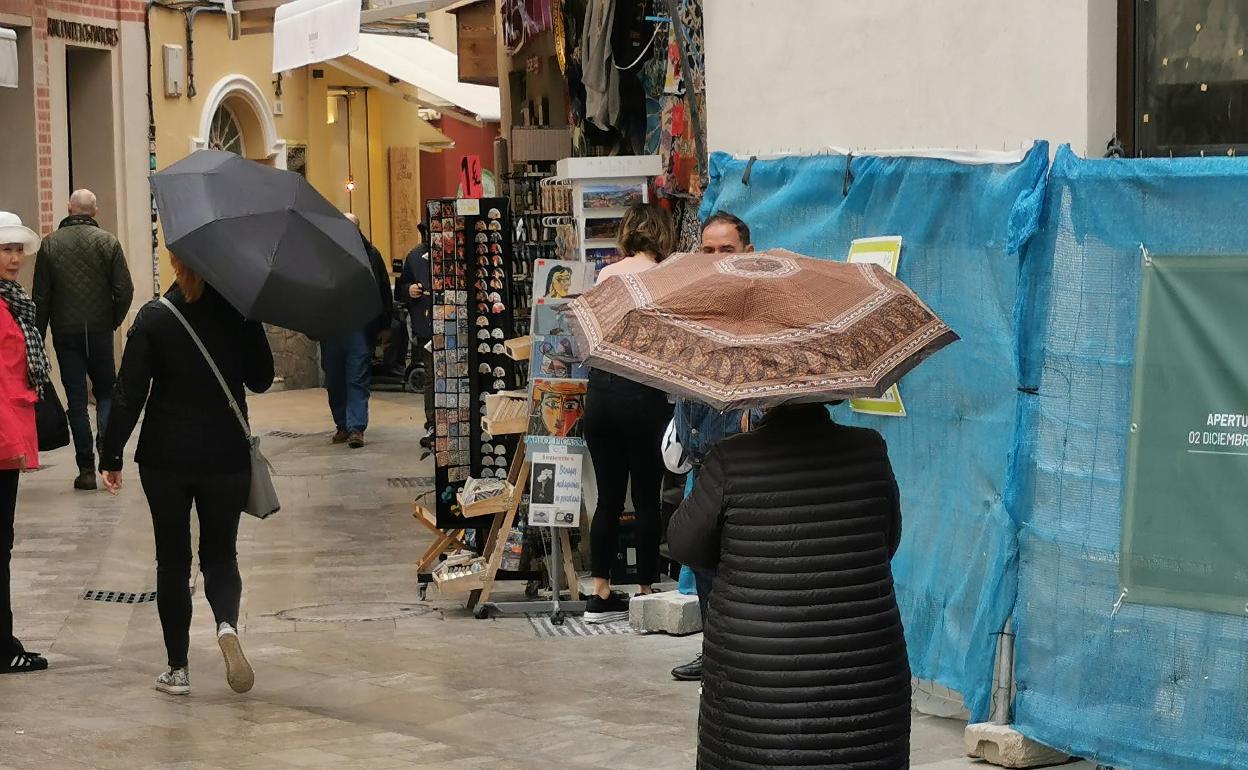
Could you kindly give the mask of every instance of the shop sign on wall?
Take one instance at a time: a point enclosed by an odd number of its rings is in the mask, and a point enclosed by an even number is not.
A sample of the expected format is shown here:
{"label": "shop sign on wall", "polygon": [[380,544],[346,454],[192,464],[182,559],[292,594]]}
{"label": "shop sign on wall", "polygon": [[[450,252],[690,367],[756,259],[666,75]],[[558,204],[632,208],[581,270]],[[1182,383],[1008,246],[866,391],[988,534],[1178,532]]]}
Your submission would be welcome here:
{"label": "shop sign on wall", "polygon": [[1248,256],[1146,256],[1142,284],[1129,432],[1120,565],[1122,600],[1244,615],[1248,610],[1248,521],[1243,504],[1248,498],[1248,356],[1244,355],[1243,330],[1248,327],[1248,305],[1244,302],[1243,287],[1248,284]]}
{"label": "shop sign on wall", "polygon": [[65,39],[74,42],[91,43],[116,47],[119,43],[119,31],[114,28],[48,17],[47,22],[47,36]]}

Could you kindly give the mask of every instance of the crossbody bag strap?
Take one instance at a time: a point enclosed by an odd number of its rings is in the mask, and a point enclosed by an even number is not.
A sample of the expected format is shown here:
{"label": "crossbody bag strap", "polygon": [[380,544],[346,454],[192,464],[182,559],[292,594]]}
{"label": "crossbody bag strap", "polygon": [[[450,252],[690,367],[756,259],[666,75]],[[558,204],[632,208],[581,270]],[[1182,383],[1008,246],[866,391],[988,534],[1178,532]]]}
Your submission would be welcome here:
{"label": "crossbody bag strap", "polygon": [[161,297],[160,301],[180,322],[186,330],[196,345],[214,374],[224,393],[246,437],[250,439],[252,434],[249,425],[223,376],[219,370],[214,360],[198,335],[184,316],[167,297]]}

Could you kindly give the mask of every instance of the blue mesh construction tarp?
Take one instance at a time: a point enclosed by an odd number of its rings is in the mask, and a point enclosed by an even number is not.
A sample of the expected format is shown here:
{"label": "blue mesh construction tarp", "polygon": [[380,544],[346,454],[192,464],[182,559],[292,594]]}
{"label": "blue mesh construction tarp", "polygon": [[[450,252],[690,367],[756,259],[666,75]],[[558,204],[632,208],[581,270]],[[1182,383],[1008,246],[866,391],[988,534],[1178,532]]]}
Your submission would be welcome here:
{"label": "blue mesh construction tarp", "polygon": [[905,377],[900,386],[908,418],[863,417],[839,407],[837,419],[878,428],[885,435],[902,494],[904,540],[893,566],[914,675],[960,691],[975,718],[985,718],[989,705],[996,638],[1014,602],[1016,556],[1014,523],[1004,504],[1019,401],[1015,317],[1020,265],[1019,248],[1038,225],[1049,147],[1040,142],[1018,164],[972,165],[936,159],[853,157],[847,184],[845,156],[820,156],[748,162],[717,153],[711,163],[712,180],[701,210],[702,217],[723,208],[748,222],[757,248],[783,247],[808,256],[844,260],[853,238],[899,234],[904,239],[899,275],[963,338]]}
{"label": "blue mesh construction tarp", "polygon": [[1015,723],[1024,733],[1048,745],[1132,770],[1204,770],[1248,767],[1248,618],[1126,603],[1118,611],[1121,516],[1143,245],[1153,254],[1184,255],[1248,254],[1248,160],[1225,158],[1081,160],[1063,146],[1052,165],[1042,229],[1026,248],[1021,345],[1024,383],[1036,388],[1036,395],[1025,397],[1021,414],[1019,460],[1009,508],[1019,516]]}

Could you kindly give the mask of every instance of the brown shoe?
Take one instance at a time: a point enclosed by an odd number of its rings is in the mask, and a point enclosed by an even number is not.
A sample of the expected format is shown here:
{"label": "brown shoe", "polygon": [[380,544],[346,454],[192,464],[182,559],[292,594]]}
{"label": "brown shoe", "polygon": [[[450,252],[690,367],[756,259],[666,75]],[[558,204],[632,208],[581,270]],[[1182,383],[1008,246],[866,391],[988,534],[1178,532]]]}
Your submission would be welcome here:
{"label": "brown shoe", "polygon": [[347,441],[349,448],[356,449],[364,447],[365,443],[363,433],[358,431],[354,431],[349,434]]}
{"label": "brown shoe", "polygon": [[348,432],[344,429],[338,428],[330,441],[334,444],[340,444],[348,442],[349,438]]}

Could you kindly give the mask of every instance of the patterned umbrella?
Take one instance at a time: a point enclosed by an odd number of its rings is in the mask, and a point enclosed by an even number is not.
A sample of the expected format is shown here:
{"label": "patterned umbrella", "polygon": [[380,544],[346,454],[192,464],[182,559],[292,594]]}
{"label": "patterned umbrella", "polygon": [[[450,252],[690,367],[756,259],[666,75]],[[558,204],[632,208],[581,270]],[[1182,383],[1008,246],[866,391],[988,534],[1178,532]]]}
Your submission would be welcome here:
{"label": "patterned umbrella", "polygon": [[611,278],[572,302],[565,309],[588,365],[724,409],[881,396],[893,383],[928,356],[959,337],[904,284],[878,266],[817,260],[781,250],[735,254],[677,254],[648,271]]}

